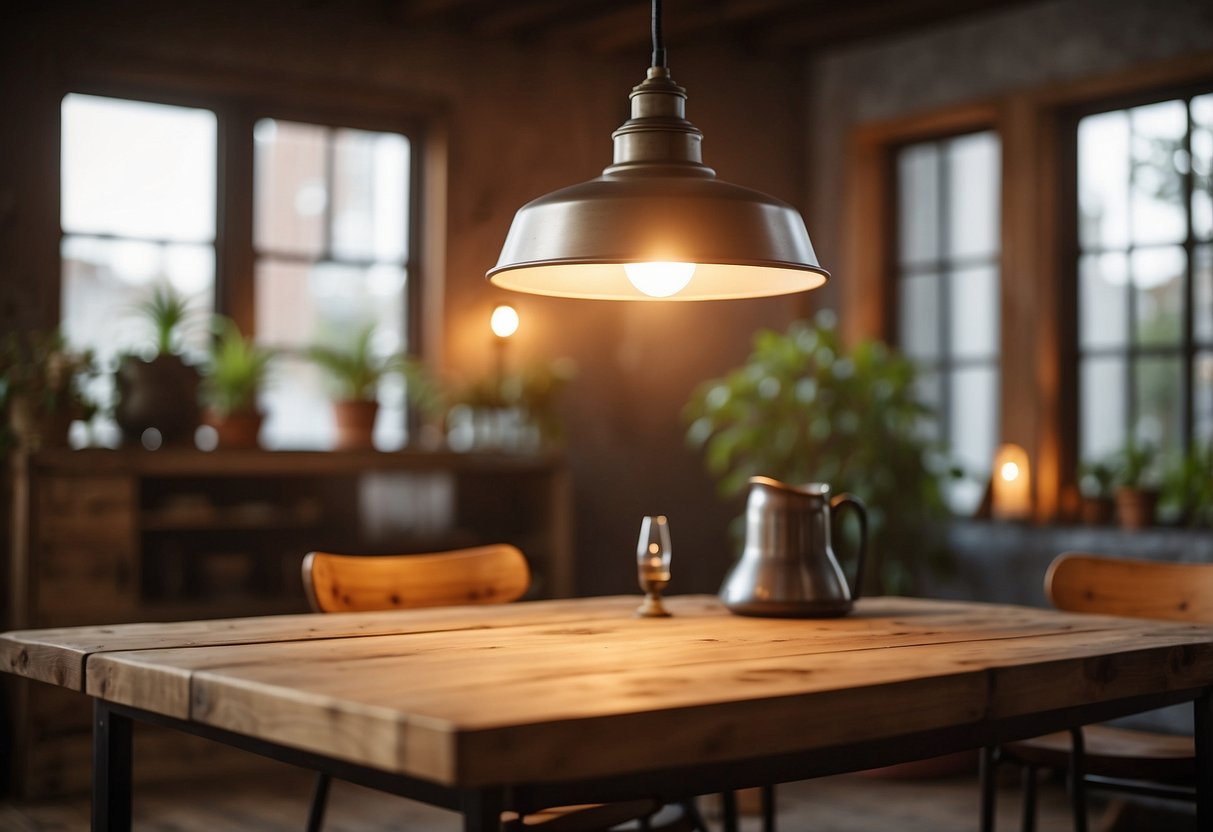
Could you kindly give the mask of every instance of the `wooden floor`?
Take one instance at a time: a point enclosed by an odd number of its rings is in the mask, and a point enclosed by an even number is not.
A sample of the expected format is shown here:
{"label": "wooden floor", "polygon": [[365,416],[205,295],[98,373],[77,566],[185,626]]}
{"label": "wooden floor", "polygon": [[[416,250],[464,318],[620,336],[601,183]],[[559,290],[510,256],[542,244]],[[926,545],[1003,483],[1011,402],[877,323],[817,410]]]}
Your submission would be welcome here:
{"label": "wooden floor", "polygon": [[[778,824],[781,832],[972,832],[977,828],[977,786],[974,774],[927,780],[898,780],[849,775],[780,786]],[[243,830],[302,832],[311,785],[311,775],[296,769],[276,767],[255,778],[202,780],[195,784],[149,786],[135,792],[136,832],[236,832]],[[457,832],[460,825],[456,815],[343,783],[334,784],[326,832],[387,832],[394,829],[415,832]],[[88,829],[87,799],[29,804],[0,804],[0,830],[16,832],[74,832]],[[1107,813],[1102,803],[1092,810],[1093,832],[1180,832],[1195,828],[1194,819],[1181,815],[1122,816],[1120,823],[1099,822]],[[1062,786],[1049,781],[1041,786],[1038,832],[1064,832],[1071,828]],[[1001,785],[998,831],[1018,830],[1018,793],[1010,780]],[[757,817],[744,817],[742,832],[758,832]],[[703,803],[711,818],[712,804]]]}

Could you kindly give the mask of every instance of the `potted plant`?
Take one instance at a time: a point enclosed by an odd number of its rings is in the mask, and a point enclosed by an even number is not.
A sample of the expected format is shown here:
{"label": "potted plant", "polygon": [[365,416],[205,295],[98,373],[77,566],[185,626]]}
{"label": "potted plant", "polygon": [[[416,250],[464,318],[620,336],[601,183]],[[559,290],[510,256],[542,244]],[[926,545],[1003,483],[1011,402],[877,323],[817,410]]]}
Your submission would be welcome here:
{"label": "potted plant", "polygon": [[66,446],[69,426],[73,420],[90,420],[97,408],[87,389],[87,383],[98,375],[98,368],[91,350],[76,351],[70,348],[61,334],[55,331],[23,339],[10,332],[0,347],[0,404],[8,414],[8,425],[14,444],[30,449]]}
{"label": "potted plant", "polygon": [[1194,443],[1186,454],[1176,454],[1164,472],[1163,482],[1159,500],[1159,516],[1177,524],[1191,526],[1209,526],[1213,521],[1213,443],[1206,444]]}
{"label": "potted plant", "polygon": [[1080,518],[1085,525],[1105,525],[1111,522],[1114,509],[1113,490],[1116,471],[1109,461],[1091,461],[1080,464],[1078,472],[1080,499],[1079,510]]}
{"label": "potted plant", "polygon": [[329,374],[336,387],[333,409],[337,430],[336,450],[373,449],[373,430],[379,406],[377,398],[380,379],[389,373],[403,370],[405,365],[401,356],[377,356],[371,346],[374,329],[372,325],[361,329],[351,343],[344,348],[325,345],[314,345],[306,351],[309,358]]}
{"label": "potted plant", "polygon": [[1120,454],[1115,497],[1118,520],[1121,527],[1130,530],[1140,529],[1154,524],[1159,495],[1156,467],[1157,452],[1153,446],[1130,440]]}
{"label": "potted plant", "polygon": [[937,521],[946,513],[940,481],[950,472],[936,443],[928,439],[925,428],[933,415],[914,393],[915,368],[880,342],[865,342],[847,350],[834,327],[832,313],[821,313],[813,323],[795,322],[784,334],[764,329],[755,335],[754,348],[745,365],[723,377],[702,383],[684,410],[690,444],[703,450],[709,471],[718,477],[720,491],[727,496],[739,494],[753,475],[766,475],[789,483],[827,482],[837,491],[857,494],[869,507],[872,537],[869,589],[891,593],[914,591],[921,567],[940,569],[948,564]]}
{"label": "potted plant", "polygon": [[170,284],[162,283],[153,288],[150,294],[134,308],[153,332],[151,358],[128,354],[120,357],[116,374],[117,398],[115,418],[126,440],[138,443],[149,428],[158,430],[164,443],[170,444],[191,442],[199,421],[198,391],[201,378],[197,368],[186,363],[182,356],[184,330],[195,317],[190,299],[177,292]]}
{"label": "potted plant", "polygon": [[212,345],[209,363],[204,367],[201,394],[207,409],[207,422],[216,429],[219,448],[249,449],[258,447],[258,436],[264,415],[257,408],[257,395],[266,380],[275,353],[243,336],[235,322],[227,318],[218,318],[217,323],[218,333]]}

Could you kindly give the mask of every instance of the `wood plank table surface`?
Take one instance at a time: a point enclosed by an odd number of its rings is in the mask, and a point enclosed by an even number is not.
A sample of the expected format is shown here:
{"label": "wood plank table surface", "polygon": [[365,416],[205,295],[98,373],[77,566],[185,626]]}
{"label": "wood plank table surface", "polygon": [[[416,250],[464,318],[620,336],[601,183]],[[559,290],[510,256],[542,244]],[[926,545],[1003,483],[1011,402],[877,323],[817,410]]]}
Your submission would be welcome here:
{"label": "wood plank table surface", "polygon": [[496,829],[500,811],[656,794],[669,798],[855,770],[1024,737],[1178,702],[1195,702],[1200,828],[1213,828],[1213,627],[997,605],[901,598],[863,599],[849,617],[828,620],[750,618],[731,615],[710,595],[670,598],[671,619],[634,618],[637,597],[613,597],[412,611],[294,616],[15,632],[0,635],[0,670],[84,691],[95,699],[94,829],[130,828],[130,719],[167,725],[463,812],[466,830]]}

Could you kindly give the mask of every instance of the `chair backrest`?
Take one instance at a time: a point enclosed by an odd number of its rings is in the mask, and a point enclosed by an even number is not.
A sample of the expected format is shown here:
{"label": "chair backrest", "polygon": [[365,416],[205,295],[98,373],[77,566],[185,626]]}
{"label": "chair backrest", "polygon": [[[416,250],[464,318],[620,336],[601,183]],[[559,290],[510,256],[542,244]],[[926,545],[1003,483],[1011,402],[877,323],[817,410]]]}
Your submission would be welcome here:
{"label": "chair backrest", "polygon": [[1046,594],[1056,608],[1069,611],[1109,614],[1131,617],[1213,623],[1213,564],[1163,562],[1076,553],[1065,553],[1056,558],[1049,567],[1045,580]]}
{"label": "chair backrest", "polygon": [[475,604],[507,603],[524,595],[530,583],[529,567],[521,551],[510,545],[501,544],[430,554],[373,556],[365,555],[345,555],[316,552],[309,553],[303,560],[303,580],[312,608],[318,612],[366,611]]}

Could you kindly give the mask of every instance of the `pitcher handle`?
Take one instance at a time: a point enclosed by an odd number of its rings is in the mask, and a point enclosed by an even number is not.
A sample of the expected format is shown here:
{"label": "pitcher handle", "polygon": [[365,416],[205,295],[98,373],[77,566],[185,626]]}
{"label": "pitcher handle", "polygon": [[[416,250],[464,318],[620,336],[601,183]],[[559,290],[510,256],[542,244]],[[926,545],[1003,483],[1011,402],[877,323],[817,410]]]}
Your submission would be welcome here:
{"label": "pitcher handle", "polygon": [[859,521],[860,529],[860,539],[854,583],[851,589],[851,597],[853,602],[861,597],[868,544],[868,527],[866,511],[866,507],[860,499],[848,493],[844,493],[836,496],[831,502],[831,507],[833,511],[833,523],[836,527],[842,508],[849,506],[854,510]]}

